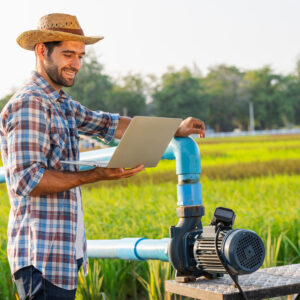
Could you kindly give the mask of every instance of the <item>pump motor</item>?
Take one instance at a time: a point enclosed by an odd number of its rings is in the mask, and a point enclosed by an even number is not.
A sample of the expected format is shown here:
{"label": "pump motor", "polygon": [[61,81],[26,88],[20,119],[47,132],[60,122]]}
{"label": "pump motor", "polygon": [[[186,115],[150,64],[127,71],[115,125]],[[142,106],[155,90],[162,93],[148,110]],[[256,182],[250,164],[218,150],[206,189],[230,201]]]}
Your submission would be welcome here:
{"label": "pump motor", "polygon": [[[264,258],[264,246],[260,237],[253,231],[241,229],[236,229],[234,230],[221,230],[219,236],[217,244],[218,250],[221,256],[234,275],[248,274],[254,272],[262,265]],[[205,226],[201,235],[196,237],[193,252],[194,257],[197,269],[201,270],[207,277],[227,273],[217,253],[216,248],[216,234],[217,230],[216,226]]]}
{"label": "pump motor", "polygon": [[197,277],[204,276],[208,278],[222,277],[226,272],[237,279],[237,275],[248,274],[254,272],[262,265],[265,255],[265,250],[264,245],[260,237],[254,232],[250,230],[232,228],[235,218],[235,214],[233,210],[221,207],[216,208],[215,212],[210,225],[202,228],[201,218],[204,214],[204,208],[200,206],[195,207],[187,206],[177,211],[180,217],[180,220],[177,226],[171,226],[170,233],[171,238],[169,248],[170,261],[176,270],[176,280],[181,281],[188,281],[193,280]]}

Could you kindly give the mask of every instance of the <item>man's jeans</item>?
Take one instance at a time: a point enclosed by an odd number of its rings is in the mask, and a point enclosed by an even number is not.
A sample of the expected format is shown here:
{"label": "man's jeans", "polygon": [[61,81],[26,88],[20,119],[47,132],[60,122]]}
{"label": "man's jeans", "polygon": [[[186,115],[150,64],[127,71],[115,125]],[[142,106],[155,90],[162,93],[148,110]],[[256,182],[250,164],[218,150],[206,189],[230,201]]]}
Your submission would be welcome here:
{"label": "man's jeans", "polygon": [[[50,282],[42,277],[42,273],[38,270],[32,266],[28,266],[19,270],[15,273],[15,284],[16,284],[20,300],[54,300],[75,300],[76,289],[72,290],[68,290],[60,288],[54,285]],[[82,266],[82,258],[77,260],[78,270]]]}

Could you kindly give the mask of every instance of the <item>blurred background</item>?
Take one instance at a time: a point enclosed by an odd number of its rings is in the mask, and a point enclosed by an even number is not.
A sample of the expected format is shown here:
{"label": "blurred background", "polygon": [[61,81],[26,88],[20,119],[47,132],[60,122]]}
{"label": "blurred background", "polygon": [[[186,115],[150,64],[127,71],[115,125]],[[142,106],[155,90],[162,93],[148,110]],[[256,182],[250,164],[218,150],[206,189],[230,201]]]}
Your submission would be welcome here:
{"label": "blurred background", "polygon": [[[11,96],[30,75],[35,66],[34,53],[20,48],[16,43],[17,36],[25,30],[35,29],[41,16],[55,12],[69,13],[76,15],[86,35],[103,35],[105,39],[94,45],[86,47],[87,53],[81,70],[77,75],[75,85],[68,90],[72,97],[91,109],[115,112],[128,116],[143,115],[178,117],[184,118],[190,115],[201,119],[206,123],[208,139],[195,139],[201,152],[202,166],[201,180],[206,214],[202,223],[207,226],[216,206],[232,208],[237,215],[235,227],[254,230],[263,238],[266,249],[265,267],[300,263],[300,257],[300,79],[300,2],[296,0],[210,0],[115,0],[57,1],[3,1],[0,13],[1,38],[0,109],[4,106]],[[163,160],[157,166],[129,179],[105,182],[84,186],[82,190],[87,239],[116,239],[126,237],[164,238],[169,236],[169,226],[177,224],[176,207],[177,200],[175,162]],[[179,299],[164,291],[164,281],[175,277],[170,264],[156,261],[136,262],[90,259],[89,277],[79,276],[77,299],[138,299],[146,300]],[[6,186],[2,183],[0,190],[0,299],[19,299],[11,276],[6,254],[6,231],[10,207]],[[81,151],[101,146],[99,140],[81,138]]]}
{"label": "blurred background", "polygon": [[78,75],[75,85],[69,91],[74,98],[90,108],[121,113],[128,116],[141,115],[150,115],[176,117],[185,117],[191,115],[204,120],[210,132],[223,132],[289,128],[293,128],[300,125],[300,56],[300,20],[298,16],[300,1],[290,0],[240,1],[236,0],[220,1],[175,0],[153,1],[128,0],[94,1],[52,1],[41,5],[38,1],[30,0],[25,2],[7,1],[0,13],[0,22],[2,30],[0,104],[0,109],[36,67],[34,53],[20,48],[15,41],[17,36],[24,31],[36,28],[39,18],[47,13],[58,12],[69,13],[77,16],[80,23],[87,35],[103,35],[105,39],[92,46],[87,46],[87,53],[82,70]]}

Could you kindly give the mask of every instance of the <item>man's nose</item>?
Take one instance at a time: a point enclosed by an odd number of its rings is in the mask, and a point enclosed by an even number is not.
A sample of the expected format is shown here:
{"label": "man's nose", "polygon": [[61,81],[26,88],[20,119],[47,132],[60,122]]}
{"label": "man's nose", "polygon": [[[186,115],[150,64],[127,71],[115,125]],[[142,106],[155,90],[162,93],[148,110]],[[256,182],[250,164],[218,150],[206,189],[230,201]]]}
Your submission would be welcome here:
{"label": "man's nose", "polygon": [[72,60],[71,64],[72,68],[77,69],[75,70],[79,71],[81,67],[81,59],[78,57],[74,57]]}

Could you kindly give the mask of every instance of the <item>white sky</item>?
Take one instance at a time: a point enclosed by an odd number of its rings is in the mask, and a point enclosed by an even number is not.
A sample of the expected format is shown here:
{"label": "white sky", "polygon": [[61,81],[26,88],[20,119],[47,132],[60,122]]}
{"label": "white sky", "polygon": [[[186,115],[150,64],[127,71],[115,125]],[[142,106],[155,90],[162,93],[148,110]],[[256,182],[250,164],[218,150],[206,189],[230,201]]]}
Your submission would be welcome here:
{"label": "white sky", "polygon": [[236,66],[242,69],[250,69],[259,68],[267,64],[271,65],[275,71],[284,74],[292,72],[295,68],[297,58],[300,53],[300,1],[296,0],[159,0],[42,0],[27,0],[23,1],[11,0],[2,0],[0,9],[1,47],[0,98],[11,92],[12,88],[20,86],[34,68],[35,61],[33,52],[24,50],[17,45],[15,41],[17,36],[25,30],[36,29],[39,18],[46,14],[56,12],[70,13],[76,15],[86,35],[102,35],[106,38],[94,46],[88,46],[94,48],[105,68],[105,72],[114,77],[127,74],[129,72],[136,73],[161,75],[170,65],[180,68],[184,66],[192,67],[195,62],[200,69],[205,74],[210,66],[222,63]]}

